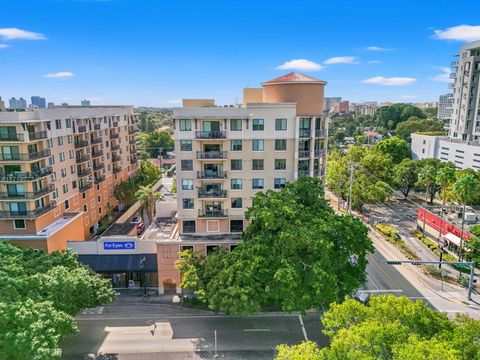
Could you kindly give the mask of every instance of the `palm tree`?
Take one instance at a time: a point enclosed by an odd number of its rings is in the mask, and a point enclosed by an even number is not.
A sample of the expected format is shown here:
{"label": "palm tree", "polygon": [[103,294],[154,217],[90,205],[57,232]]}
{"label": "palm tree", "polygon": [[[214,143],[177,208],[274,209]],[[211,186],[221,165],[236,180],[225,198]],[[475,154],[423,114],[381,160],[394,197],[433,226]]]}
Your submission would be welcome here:
{"label": "palm tree", "polygon": [[425,187],[425,202],[423,218],[423,232],[425,235],[425,227],[427,207],[428,198],[429,192],[432,187],[436,185],[436,170],[434,166],[430,165],[426,165],[419,174],[418,180],[419,184]]}
{"label": "palm tree", "polygon": [[461,177],[454,183],[453,188],[455,196],[458,200],[463,206],[462,214],[461,233],[460,246],[459,255],[459,259],[462,260],[464,233],[465,216],[466,204],[474,199],[480,189],[478,181],[476,177],[472,174],[468,174]]}
{"label": "palm tree", "polygon": [[147,216],[150,224],[152,222],[155,212],[155,204],[157,200],[163,199],[163,194],[159,192],[154,191],[151,186],[140,186],[138,191],[135,193],[136,199],[142,202],[147,212]]}
{"label": "palm tree", "polygon": [[447,196],[448,196],[448,189],[451,184],[455,181],[455,170],[453,166],[448,166],[441,168],[436,177],[436,183],[440,186],[439,194],[442,201],[441,209],[440,214],[440,224],[438,240],[439,244],[441,239],[442,234],[443,218],[443,213]]}

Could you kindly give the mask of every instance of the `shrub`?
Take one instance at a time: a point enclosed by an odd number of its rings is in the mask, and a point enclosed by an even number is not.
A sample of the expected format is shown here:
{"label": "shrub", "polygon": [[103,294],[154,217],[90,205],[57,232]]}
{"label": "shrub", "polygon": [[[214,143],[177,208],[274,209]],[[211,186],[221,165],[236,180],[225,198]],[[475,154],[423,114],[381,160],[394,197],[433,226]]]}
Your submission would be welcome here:
{"label": "shrub", "polygon": [[396,229],[396,228],[390,225],[386,224],[379,224],[377,225],[376,226],[376,230],[380,232],[389,242],[398,243],[396,242],[401,242],[401,238]]}

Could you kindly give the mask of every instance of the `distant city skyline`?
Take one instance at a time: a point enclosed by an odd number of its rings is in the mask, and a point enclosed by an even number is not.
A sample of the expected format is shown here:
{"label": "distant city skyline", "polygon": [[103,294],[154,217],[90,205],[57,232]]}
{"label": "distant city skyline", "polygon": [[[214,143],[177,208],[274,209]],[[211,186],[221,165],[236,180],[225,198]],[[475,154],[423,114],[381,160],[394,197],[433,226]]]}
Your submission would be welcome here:
{"label": "distant city skyline", "polygon": [[[410,0],[403,2],[402,6],[378,1],[323,3],[313,1],[287,2],[247,2],[235,7],[231,2],[207,1],[202,3],[144,2],[125,0],[85,0],[39,1],[27,0],[22,3],[30,12],[18,12],[18,4],[11,2],[2,5],[0,20],[0,79],[0,95],[5,99],[31,96],[37,94],[56,104],[80,104],[84,98],[94,104],[130,104],[135,106],[178,107],[182,97],[215,98],[219,104],[231,104],[242,101],[240,89],[292,71],[308,74],[328,82],[325,95],[329,97],[339,96],[352,102],[421,102],[438,101],[439,95],[448,92],[450,63],[462,44],[480,39],[480,26],[477,15],[480,5],[462,0],[456,3],[457,8],[470,10],[449,12],[436,1],[414,2]],[[280,26],[277,20],[291,13],[298,13]],[[128,15],[128,22],[105,22],[112,17],[123,18]]]}

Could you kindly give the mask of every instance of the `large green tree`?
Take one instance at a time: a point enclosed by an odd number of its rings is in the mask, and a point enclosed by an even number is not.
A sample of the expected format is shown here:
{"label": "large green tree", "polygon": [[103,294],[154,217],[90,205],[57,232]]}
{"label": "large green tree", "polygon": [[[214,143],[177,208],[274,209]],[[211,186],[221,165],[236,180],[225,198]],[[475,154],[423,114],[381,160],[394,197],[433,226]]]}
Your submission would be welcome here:
{"label": "large green tree", "polygon": [[406,141],[397,137],[393,137],[386,139],[379,142],[374,145],[374,150],[377,150],[382,153],[390,156],[394,164],[399,164],[402,160],[406,158],[410,158],[410,147]]}
{"label": "large green tree", "polygon": [[435,119],[421,119],[417,117],[410,117],[410,118],[397,124],[395,131],[396,135],[405,140],[409,139],[412,133],[418,132],[433,131],[443,131],[443,123]]}
{"label": "large green tree", "polygon": [[405,158],[398,164],[393,168],[393,185],[407,198],[409,193],[414,187],[418,180],[417,165],[417,161]]}
{"label": "large green tree", "polygon": [[48,360],[60,358],[61,354],[60,344],[66,335],[76,332],[76,326],[73,317],[80,309],[94,307],[111,301],[116,296],[109,281],[102,278],[87,267],[78,263],[75,256],[68,252],[48,254],[42,251],[31,249],[21,249],[0,241],[0,274],[2,278],[2,285],[0,289],[0,359],[17,360],[31,359],[38,360]]}
{"label": "large green tree", "polygon": [[146,157],[152,158],[156,158],[160,155],[165,155],[169,151],[173,151],[174,147],[174,142],[170,130],[159,130],[147,129],[148,131],[144,133],[139,135],[140,142],[139,143],[139,150],[146,155]]}
{"label": "large green tree", "polygon": [[375,120],[378,125],[382,126],[387,129],[392,130],[396,128],[397,124],[410,118],[414,116],[424,120],[427,117],[422,110],[415,106],[410,104],[394,104],[392,105],[382,106],[378,108],[375,112]]}
{"label": "large green tree", "polygon": [[199,298],[211,308],[234,314],[249,314],[259,311],[266,305],[275,305],[286,311],[305,311],[311,308],[325,308],[333,301],[342,299],[357,289],[365,279],[366,255],[373,250],[366,227],[355,217],[337,215],[324,199],[322,180],[315,178],[303,177],[279,191],[270,190],[264,193],[258,193],[253,198],[253,205],[246,211],[246,216],[250,223],[243,235],[243,240],[232,252],[217,252],[206,257],[197,272],[195,266],[184,266],[181,259],[178,267],[190,270],[182,273],[184,281],[194,287]]}

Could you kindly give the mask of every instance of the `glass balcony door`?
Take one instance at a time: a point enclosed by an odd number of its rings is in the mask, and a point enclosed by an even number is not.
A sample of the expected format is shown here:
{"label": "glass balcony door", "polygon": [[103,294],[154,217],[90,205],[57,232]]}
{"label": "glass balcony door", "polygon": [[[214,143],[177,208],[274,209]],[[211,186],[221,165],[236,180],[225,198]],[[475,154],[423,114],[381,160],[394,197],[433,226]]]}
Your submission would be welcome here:
{"label": "glass balcony door", "polygon": [[8,196],[14,197],[23,196],[25,195],[25,185],[23,184],[7,184],[7,192]]}
{"label": "glass balcony door", "polygon": [[202,130],[208,132],[216,132],[220,131],[220,122],[218,121],[203,121],[202,124]]}
{"label": "glass balcony door", "polygon": [[221,165],[217,164],[205,164],[204,167],[204,171],[207,177],[212,177],[217,176],[221,173],[222,169]]}

